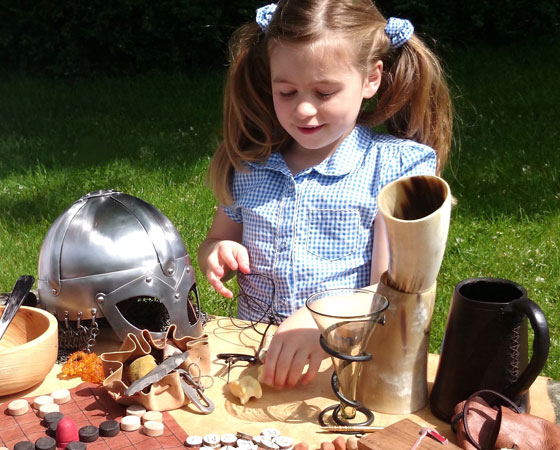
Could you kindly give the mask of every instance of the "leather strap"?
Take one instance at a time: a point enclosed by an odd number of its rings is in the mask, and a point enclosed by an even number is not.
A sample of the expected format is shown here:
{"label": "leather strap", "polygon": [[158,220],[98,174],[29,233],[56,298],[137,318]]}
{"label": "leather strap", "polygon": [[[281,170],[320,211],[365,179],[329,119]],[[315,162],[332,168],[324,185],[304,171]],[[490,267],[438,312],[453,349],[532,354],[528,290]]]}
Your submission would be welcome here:
{"label": "leather strap", "polygon": [[[458,422],[463,418],[465,433],[471,444],[478,450],[493,450],[499,433],[502,421],[502,405],[508,407],[519,414],[520,411],[517,405],[508,398],[498,392],[491,390],[480,390],[470,395],[463,407],[463,411],[455,416],[452,421],[452,427],[454,430]],[[471,433],[468,426],[468,416],[473,400],[477,397],[481,397],[485,399],[489,395],[496,397],[493,401],[487,402],[489,406],[497,410],[497,415],[492,428],[487,442],[483,443],[476,442]]]}

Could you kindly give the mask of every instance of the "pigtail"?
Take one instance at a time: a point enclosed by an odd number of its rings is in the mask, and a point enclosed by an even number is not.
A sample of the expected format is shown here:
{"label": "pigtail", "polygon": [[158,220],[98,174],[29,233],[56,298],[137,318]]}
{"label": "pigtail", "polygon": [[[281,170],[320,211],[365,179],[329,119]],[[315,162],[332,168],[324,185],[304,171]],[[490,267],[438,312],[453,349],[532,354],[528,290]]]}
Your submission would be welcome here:
{"label": "pigtail", "polygon": [[230,187],[234,170],[244,170],[243,161],[264,161],[279,144],[274,136],[278,127],[273,105],[266,43],[261,29],[254,22],[243,26],[234,33],[230,42],[230,62],[224,96],[223,140],[217,149],[210,163],[208,175],[210,184],[219,202],[223,204],[230,204],[232,200]]}
{"label": "pigtail", "polygon": [[368,120],[373,125],[385,124],[389,133],[397,136],[414,140],[434,148],[437,154],[437,173],[441,173],[446,162],[451,145],[453,112],[450,95],[442,68],[436,56],[415,34],[406,44],[399,48],[389,50],[383,61],[385,66],[378,94],[377,103]]}

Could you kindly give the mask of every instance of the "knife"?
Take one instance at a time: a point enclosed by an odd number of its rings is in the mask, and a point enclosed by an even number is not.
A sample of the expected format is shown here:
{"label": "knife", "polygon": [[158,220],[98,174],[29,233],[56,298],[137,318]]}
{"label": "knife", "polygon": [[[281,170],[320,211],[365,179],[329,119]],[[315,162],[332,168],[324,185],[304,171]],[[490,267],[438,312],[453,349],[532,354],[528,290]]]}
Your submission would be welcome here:
{"label": "knife", "polygon": [[141,378],[135,381],[125,390],[124,395],[131,396],[142,390],[146,387],[160,380],[170,373],[183,363],[189,357],[189,351],[185,351],[183,354],[173,355],[166,359],[154,369]]}
{"label": "knife", "polygon": [[4,311],[0,319],[0,340],[18,311],[30,290],[35,280],[33,276],[29,275],[21,275],[18,279],[5,305]]}

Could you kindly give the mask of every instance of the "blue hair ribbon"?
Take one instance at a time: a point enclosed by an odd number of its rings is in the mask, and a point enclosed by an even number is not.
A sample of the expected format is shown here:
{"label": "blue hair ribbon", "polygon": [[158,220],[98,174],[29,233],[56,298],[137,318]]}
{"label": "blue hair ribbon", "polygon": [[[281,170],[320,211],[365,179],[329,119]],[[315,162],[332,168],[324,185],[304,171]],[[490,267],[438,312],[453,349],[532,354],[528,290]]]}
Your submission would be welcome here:
{"label": "blue hair ribbon", "polygon": [[277,8],[277,4],[272,3],[257,9],[256,14],[256,21],[259,26],[264,33],[267,29]]}
{"label": "blue hair ribbon", "polygon": [[404,44],[410,39],[414,32],[414,28],[412,24],[409,20],[392,17],[388,19],[388,22],[385,28],[385,34],[389,37],[390,41],[390,48],[399,48]]}

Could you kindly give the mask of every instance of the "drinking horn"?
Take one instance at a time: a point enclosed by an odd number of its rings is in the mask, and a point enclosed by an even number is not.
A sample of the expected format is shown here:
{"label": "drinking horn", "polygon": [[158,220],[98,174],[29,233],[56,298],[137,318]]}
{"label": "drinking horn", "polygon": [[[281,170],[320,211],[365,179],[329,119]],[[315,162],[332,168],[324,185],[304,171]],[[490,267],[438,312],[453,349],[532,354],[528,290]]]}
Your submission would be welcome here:
{"label": "drinking horn", "polygon": [[381,275],[376,291],[389,300],[389,307],[385,314],[385,325],[375,328],[365,350],[374,357],[364,363],[358,383],[358,400],[372,410],[393,414],[408,414],[423,408],[428,402],[427,367],[430,329],[436,291],[436,279],[442,263],[449,228],[451,207],[451,195],[449,186],[442,178],[435,176],[413,176],[394,181],[383,188],[378,197],[379,211],[385,223],[389,257],[388,270]]}

